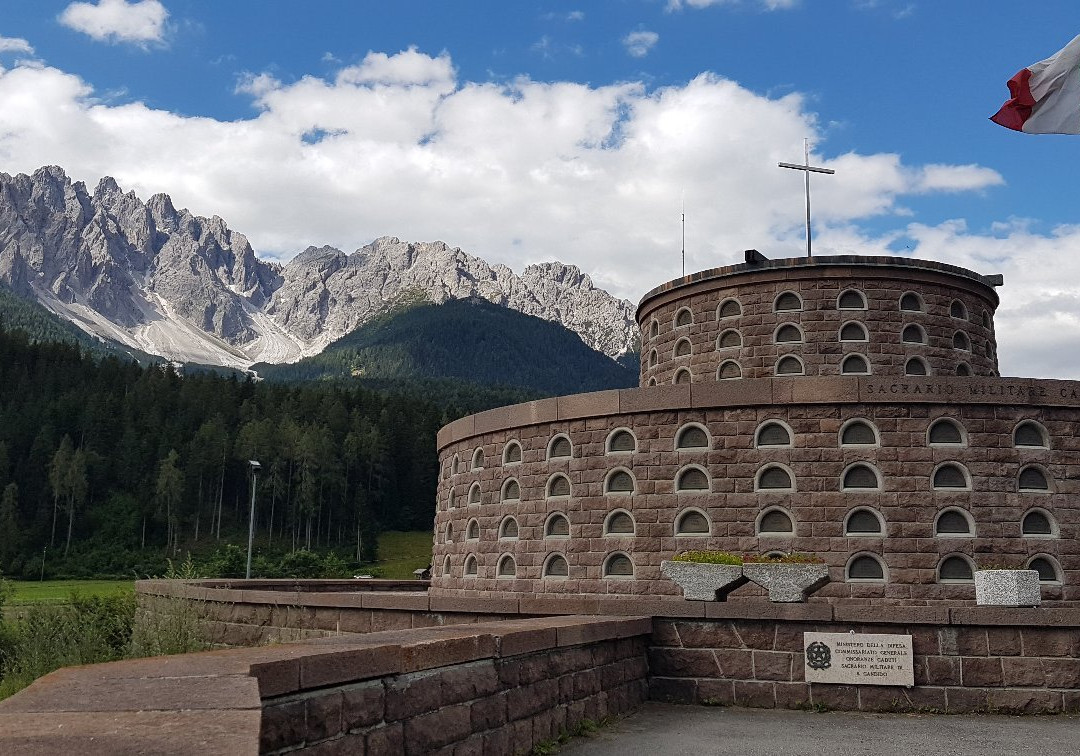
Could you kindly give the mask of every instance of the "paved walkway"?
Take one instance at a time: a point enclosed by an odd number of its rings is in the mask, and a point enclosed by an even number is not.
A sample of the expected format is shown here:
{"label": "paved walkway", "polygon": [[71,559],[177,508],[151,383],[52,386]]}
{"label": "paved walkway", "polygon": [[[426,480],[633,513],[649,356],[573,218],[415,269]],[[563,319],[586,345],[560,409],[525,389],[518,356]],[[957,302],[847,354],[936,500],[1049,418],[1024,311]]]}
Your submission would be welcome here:
{"label": "paved walkway", "polygon": [[726,754],[745,756],[1000,756],[1080,754],[1080,716],[1013,717],[997,715],[878,714],[835,712],[818,713],[795,711],[704,707],[648,703],[635,714],[589,737],[574,738],[561,749],[560,756],[702,756]]}

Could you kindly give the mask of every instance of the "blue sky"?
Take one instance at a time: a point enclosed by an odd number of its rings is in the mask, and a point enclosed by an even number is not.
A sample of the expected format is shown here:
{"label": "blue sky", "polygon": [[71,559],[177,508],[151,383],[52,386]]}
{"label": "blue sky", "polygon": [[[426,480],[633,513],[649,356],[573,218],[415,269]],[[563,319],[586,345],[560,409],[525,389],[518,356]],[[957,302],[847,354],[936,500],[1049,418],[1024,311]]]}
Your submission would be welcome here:
{"label": "blue sky", "polygon": [[554,259],[578,265],[604,287],[630,299],[678,274],[679,212],[686,208],[688,269],[734,263],[749,246],[776,257],[800,254],[803,244],[802,180],[775,162],[800,160],[803,136],[812,139],[814,163],[836,169],[836,176],[814,178],[816,253],[912,254],[1006,275],[998,321],[1004,372],[1066,377],[1080,370],[1080,213],[1072,190],[1080,158],[1080,137],[1023,135],[987,121],[1007,96],[1006,80],[1018,70],[1055,52],[1080,31],[1080,3],[1046,0],[1022,23],[1015,4],[991,0],[613,0],[609,2],[318,2],[171,0],[5,0],[0,11],[0,171],[14,174],[57,163],[91,188],[106,173],[144,198],[162,191],[200,215],[219,214],[265,257],[286,261],[310,243],[352,250],[380,235],[445,242],[518,271],[530,262]]}

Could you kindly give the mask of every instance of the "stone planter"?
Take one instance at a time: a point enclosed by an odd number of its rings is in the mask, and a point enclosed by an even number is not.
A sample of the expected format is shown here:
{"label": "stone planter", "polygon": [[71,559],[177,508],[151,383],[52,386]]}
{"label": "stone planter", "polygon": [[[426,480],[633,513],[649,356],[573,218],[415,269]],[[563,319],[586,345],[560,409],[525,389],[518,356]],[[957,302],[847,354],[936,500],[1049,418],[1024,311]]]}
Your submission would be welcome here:
{"label": "stone planter", "polygon": [[746,578],[768,590],[770,602],[804,602],[807,595],[827,583],[829,579],[828,566],[823,564],[778,563],[745,563],[742,569]]}
{"label": "stone planter", "polygon": [[747,582],[740,565],[731,565],[673,561],[666,561],[661,562],[661,574],[676,583],[682,588],[684,599],[707,601],[724,601],[728,593]]}
{"label": "stone planter", "polygon": [[986,605],[1016,607],[1037,607],[1041,601],[1039,574],[1036,570],[977,570],[974,574],[977,605]]}

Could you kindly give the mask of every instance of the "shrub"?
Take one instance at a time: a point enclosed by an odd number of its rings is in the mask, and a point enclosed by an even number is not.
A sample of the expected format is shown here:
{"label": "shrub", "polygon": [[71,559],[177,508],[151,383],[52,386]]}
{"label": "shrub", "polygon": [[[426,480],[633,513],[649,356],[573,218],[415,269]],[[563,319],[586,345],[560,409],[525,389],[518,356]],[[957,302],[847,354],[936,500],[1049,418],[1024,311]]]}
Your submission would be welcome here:
{"label": "shrub", "polygon": [[745,559],[738,555],[725,552],[715,551],[685,551],[673,557],[673,561],[713,564],[732,565],[741,565]]}
{"label": "shrub", "polygon": [[9,601],[14,591],[13,586],[0,575],[0,681],[2,681],[3,671],[14,650],[15,640],[14,634],[9,624],[3,621],[5,603]]}
{"label": "shrub", "polygon": [[168,568],[163,576],[167,579],[193,580],[207,577],[195,564],[192,559],[190,552],[188,552],[185,561],[176,564],[170,559],[166,559]]}
{"label": "shrub", "polygon": [[321,577],[326,578],[348,578],[352,576],[353,572],[350,568],[349,563],[340,557],[334,552],[329,552],[323,560]]}
{"label": "shrub", "polygon": [[246,571],[246,563],[247,557],[245,549],[235,544],[228,544],[215,551],[206,566],[205,572],[215,577],[222,578],[244,578]]}
{"label": "shrub", "polygon": [[134,622],[129,653],[129,657],[144,657],[187,653],[208,649],[211,645],[205,639],[205,622],[211,618],[205,602],[188,599],[158,597],[147,601],[139,609]]}
{"label": "shrub", "polygon": [[130,645],[135,608],[134,595],[99,596],[83,598],[74,593],[69,604],[59,605],[35,604],[22,611],[19,619],[10,624],[11,646],[3,667],[0,685],[0,698],[10,695],[40,677],[61,667],[117,660],[126,657]]}
{"label": "shrub", "polygon": [[302,548],[284,555],[280,562],[282,577],[298,579],[309,579],[322,577],[324,569],[323,559],[315,553]]}

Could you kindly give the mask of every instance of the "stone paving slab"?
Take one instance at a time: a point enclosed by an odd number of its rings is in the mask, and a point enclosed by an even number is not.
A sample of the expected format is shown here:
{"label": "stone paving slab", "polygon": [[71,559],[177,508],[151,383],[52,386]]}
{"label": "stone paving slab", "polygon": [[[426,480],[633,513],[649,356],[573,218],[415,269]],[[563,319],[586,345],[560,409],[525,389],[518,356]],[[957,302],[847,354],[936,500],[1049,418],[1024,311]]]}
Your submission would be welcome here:
{"label": "stone paving slab", "polygon": [[563,756],[698,756],[735,754],[741,756],[1015,756],[1022,754],[1080,754],[1080,715],[1040,716],[896,714],[874,714],[855,712],[814,712],[685,706],[649,702],[636,713],[588,737],[574,738],[558,752]]}
{"label": "stone paving slab", "polygon": [[54,712],[34,714],[0,714],[0,731],[6,735],[0,751],[6,756],[54,756],[59,753],[74,756],[125,756],[132,754],[163,756],[255,756],[257,751],[260,711],[234,711],[216,712]]}

